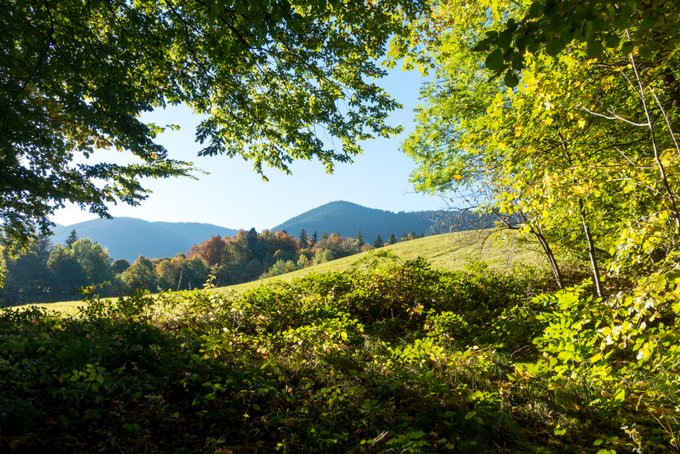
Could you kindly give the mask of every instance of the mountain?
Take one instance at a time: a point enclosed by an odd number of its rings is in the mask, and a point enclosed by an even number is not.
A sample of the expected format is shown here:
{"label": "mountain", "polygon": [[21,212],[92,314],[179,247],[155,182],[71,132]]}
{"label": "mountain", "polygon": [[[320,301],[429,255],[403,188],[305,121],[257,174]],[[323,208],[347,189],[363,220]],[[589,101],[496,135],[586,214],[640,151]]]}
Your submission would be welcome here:
{"label": "mountain", "polygon": [[[318,207],[286,221],[271,230],[284,230],[297,237],[303,227],[309,235],[316,231],[320,237],[324,233],[338,233],[344,237],[356,237],[359,231],[367,243],[372,243],[379,233],[385,242],[392,233],[398,238],[411,232],[420,236],[485,227],[489,224],[480,222],[477,216],[464,211],[445,211],[393,212],[369,208],[345,201],[336,201]],[[238,231],[214,225],[198,223],[150,222],[134,218],[121,217],[112,219],[97,219],[66,226],[57,225],[54,229],[53,243],[64,243],[71,231],[75,230],[78,238],[90,238],[109,250],[110,255],[115,259],[122,258],[132,262],[140,255],[150,258],[172,257],[180,253],[186,253],[192,245],[200,243],[215,235],[232,236]]]}
{"label": "mountain", "polygon": [[151,222],[133,218],[120,217],[112,219],[97,219],[67,226],[57,226],[54,230],[53,243],[64,243],[71,231],[75,230],[78,238],[90,238],[108,249],[110,254],[114,259],[123,258],[129,261],[134,261],[140,255],[150,258],[172,257],[180,253],[186,253],[192,245],[200,243],[214,235],[231,236],[237,231],[211,224],[193,223]]}
{"label": "mountain", "polygon": [[290,234],[297,236],[303,228],[309,236],[315,231],[320,235],[324,233],[338,233],[344,237],[356,237],[359,231],[366,242],[372,243],[379,233],[385,242],[392,233],[398,238],[411,232],[419,235],[428,235],[488,226],[488,222],[481,225],[478,217],[466,211],[433,211],[401,212],[397,213],[364,207],[356,204],[344,201],[335,201],[306,212],[287,221],[273,228],[272,230],[284,230]]}

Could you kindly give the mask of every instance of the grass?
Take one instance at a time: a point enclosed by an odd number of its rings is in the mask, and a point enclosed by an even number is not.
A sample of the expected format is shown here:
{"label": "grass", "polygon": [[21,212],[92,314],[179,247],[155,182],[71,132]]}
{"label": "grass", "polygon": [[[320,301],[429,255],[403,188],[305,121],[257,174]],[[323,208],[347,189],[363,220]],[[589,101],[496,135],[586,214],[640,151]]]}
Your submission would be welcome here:
{"label": "grass", "polygon": [[[481,261],[487,263],[491,268],[508,271],[514,266],[524,263],[541,264],[540,254],[531,244],[521,243],[514,231],[476,230],[435,235],[385,246],[383,250],[391,251],[404,260],[424,257],[434,268],[449,271],[456,271],[464,269],[465,265],[471,261]],[[225,293],[233,291],[239,292],[251,289],[264,283],[279,280],[288,281],[314,273],[339,272],[346,270],[367,254],[361,253],[306,268],[282,275],[240,284],[216,288],[211,291]],[[67,315],[75,315],[84,302],[78,300],[31,305],[28,306],[43,307]]]}
{"label": "grass", "polygon": [[[385,246],[383,250],[390,251],[405,260],[423,257],[435,268],[447,271],[462,271],[470,261],[481,261],[487,263],[491,268],[503,271],[509,271],[516,265],[529,263],[537,266],[542,263],[539,252],[531,244],[520,243],[514,231],[500,231],[488,229],[435,235]],[[248,290],[263,283],[275,280],[290,280],[314,273],[337,272],[345,271],[368,253],[363,253],[346,257],[270,278],[214,289],[219,292]]]}

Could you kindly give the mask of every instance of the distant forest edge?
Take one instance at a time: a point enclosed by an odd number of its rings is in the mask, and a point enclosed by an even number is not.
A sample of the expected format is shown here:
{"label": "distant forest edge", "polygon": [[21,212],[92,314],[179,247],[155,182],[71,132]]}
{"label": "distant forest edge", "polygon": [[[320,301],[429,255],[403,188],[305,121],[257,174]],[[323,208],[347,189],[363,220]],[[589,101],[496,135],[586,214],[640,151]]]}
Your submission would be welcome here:
{"label": "distant forest edge", "polygon": [[[361,233],[366,242],[373,242],[379,234],[385,241],[392,234],[400,238],[412,232],[419,236],[488,227],[491,223],[468,211],[444,211],[392,212],[369,208],[348,202],[337,201],[320,206],[290,219],[272,228],[273,231],[283,231],[297,238],[302,229],[311,234],[315,231],[320,235],[334,233],[343,237],[355,237]],[[237,233],[237,229],[227,228],[211,224],[193,223],[152,222],[132,218],[116,218],[112,219],[98,219],[67,226],[59,226],[54,229],[53,244],[64,244],[72,231],[76,230],[78,238],[89,238],[106,248],[113,259],[121,258],[131,262],[142,256],[149,258],[171,257],[186,252],[193,246],[215,235],[231,237]]]}
{"label": "distant forest edge", "polygon": [[[359,230],[352,236],[301,229],[294,235],[282,230],[265,230],[259,233],[254,229],[237,231],[231,236],[213,235],[176,255],[160,258],[137,257],[134,261],[112,257],[107,247],[92,239],[82,237],[73,227],[63,244],[55,243],[48,237],[42,237],[26,254],[8,261],[4,286],[0,291],[0,306],[7,306],[78,299],[85,288],[104,296],[117,296],[141,290],[184,290],[203,287],[204,285],[225,286],[283,274],[383,246],[424,236],[423,230],[396,235],[392,232],[383,237],[379,232],[372,240]],[[329,207],[336,216],[362,216],[362,212],[370,211],[371,216],[363,216],[367,226],[377,226],[381,213],[386,218],[409,217],[414,220],[425,219],[414,215],[430,212],[396,214],[372,210],[346,203],[333,203],[320,208]],[[460,213],[448,213],[450,217],[440,216],[437,222],[431,221],[426,233],[439,233],[488,225],[468,215],[463,223],[459,223]],[[153,224],[126,218],[126,225],[139,225],[146,227]],[[123,236],[130,239],[143,237],[141,233],[130,231]],[[289,225],[321,225],[313,223],[301,224],[301,216],[292,220]],[[319,212],[312,209],[310,219],[318,219]],[[202,224],[183,225],[185,231]],[[354,228],[350,223],[345,223],[341,229]]]}

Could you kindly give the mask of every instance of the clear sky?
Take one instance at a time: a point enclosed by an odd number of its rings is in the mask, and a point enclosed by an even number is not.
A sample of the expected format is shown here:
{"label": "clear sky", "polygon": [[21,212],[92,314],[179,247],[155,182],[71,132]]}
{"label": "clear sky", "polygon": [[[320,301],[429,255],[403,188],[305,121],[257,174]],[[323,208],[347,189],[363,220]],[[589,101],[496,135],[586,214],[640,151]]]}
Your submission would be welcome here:
{"label": "clear sky", "polygon": [[[170,158],[190,161],[210,175],[199,175],[198,180],[184,179],[147,180],[144,185],[154,192],[137,208],[122,204],[111,207],[110,212],[115,217],[127,216],[153,221],[192,222],[210,223],[230,228],[270,228],[292,217],[331,201],[343,200],[369,207],[392,211],[414,211],[446,208],[441,198],[416,193],[407,178],[414,167],[413,161],[399,150],[401,143],[413,126],[414,109],[418,102],[419,88],[422,80],[418,73],[406,73],[396,70],[379,82],[405,107],[391,116],[391,123],[404,125],[405,133],[389,140],[382,139],[365,142],[363,155],[357,156],[352,164],[337,164],[334,174],[326,174],[322,165],[315,161],[296,162],[292,167],[292,176],[273,169],[264,169],[270,181],[266,182],[252,170],[252,165],[241,158],[215,157],[198,157],[197,153],[202,146],[193,140],[198,119],[185,107],[174,107],[150,114],[149,120],[161,124],[175,123],[181,126],[180,131],[166,132],[157,140],[168,149]],[[59,224],[68,225],[97,217],[73,205],[57,212],[52,219]],[[114,151],[101,151],[104,155]]]}

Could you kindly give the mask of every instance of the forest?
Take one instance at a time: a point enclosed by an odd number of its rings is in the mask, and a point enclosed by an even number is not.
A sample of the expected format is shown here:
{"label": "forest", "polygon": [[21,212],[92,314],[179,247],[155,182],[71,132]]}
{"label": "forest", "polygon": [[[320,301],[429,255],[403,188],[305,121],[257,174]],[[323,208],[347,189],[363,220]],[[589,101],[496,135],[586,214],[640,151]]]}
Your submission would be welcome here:
{"label": "forest", "polygon": [[[378,452],[670,453],[680,451],[680,3],[666,0],[478,0],[394,0],[122,1],[64,2],[3,2],[0,17],[0,116],[0,191],[0,238],[9,261],[35,246],[35,237],[50,230],[49,215],[69,201],[105,217],[112,202],[138,204],[148,194],[140,179],[194,175],[193,163],[174,161],[155,139],[164,127],[142,122],[140,113],[170,104],[185,104],[202,118],[196,132],[200,156],[242,156],[265,178],[271,168],[289,173],[295,160],[317,160],[329,171],[361,152],[361,142],[399,133],[386,119],[399,105],[375,82],[392,67],[424,73],[415,127],[401,147],[416,162],[411,180],[417,190],[439,195],[496,218],[498,229],[511,229],[541,250],[540,260],[501,272],[477,262],[458,272],[434,269],[423,259],[405,260],[379,249],[348,270],[271,283],[247,291],[135,293],[110,301],[91,293],[78,315],[69,315],[38,307],[8,308],[0,312],[0,450],[14,452]],[[106,147],[136,157],[127,165],[88,159]],[[204,249],[232,255],[231,240],[216,239]],[[223,279],[240,279],[246,268],[223,268]]]}
{"label": "forest", "polygon": [[88,238],[78,238],[74,229],[65,244],[52,245],[49,237],[41,236],[25,253],[6,261],[4,284],[0,290],[0,307],[80,299],[83,294],[92,292],[105,297],[129,295],[137,291],[189,290],[202,287],[208,282],[215,286],[227,286],[283,274],[385,245],[417,238],[415,232],[404,235],[399,239],[392,233],[385,241],[378,235],[372,245],[365,242],[360,234],[355,238],[343,238],[339,235],[313,232],[309,236],[303,228],[296,238],[284,232],[265,230],[259,233],[252,229],[248,231],[241,230],[231,237],[214,236],[194,246],[186,253],[169,258],[151,259],[141,256],[131,263],[124,259],[112,259],[105,248]]}

